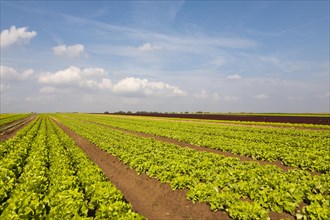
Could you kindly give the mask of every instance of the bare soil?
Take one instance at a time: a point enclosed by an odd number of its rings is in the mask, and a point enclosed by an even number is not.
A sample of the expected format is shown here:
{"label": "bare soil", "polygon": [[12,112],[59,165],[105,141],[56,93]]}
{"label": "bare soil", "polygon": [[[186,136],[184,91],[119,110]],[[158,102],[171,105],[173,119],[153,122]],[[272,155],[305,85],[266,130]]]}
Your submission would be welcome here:
{"label": "bare soil", "polygon": [[35,117],[36,116],[32,115],[20,121],[19,122],[15,121],[9,124],[4,128],[0,131],[0,142],[1,142],[5,141],[14,136],[17,132],[23,128],[28,125],[28,123],[32,121]]}
{"label": "bare soil", "polygon": [[160,117],[183,118],[203,119],[212,120],[226,120],[243,121],[266,122],[292,123],[317,124],[324,125],[330,125],[330,117],[308,116],[288,116],[282,115],[284,116],[266,115],[232,115],[210,114],[163,114],[157,113],[139,114],[135,113],[133,114],[125,114],[125,115],[148,116]]}
{"label": "bare soil", "polygon": [[124,195],[127,201],[132,204],[134,211],[150,219],[231,219],[228,215],[222,212],[212,212],[207,204],[203,203],[194,204],[186,199],[186,190],[178,190],[172,191],[169,184],[161,183],[157,180],[149,177],[145,174],[138,175],[136,171],[125,165],[116,157],[109,154],[75,133],[65,126],[55,120],[58,125],[66,132],[87,155],[91,160],[99,166],[110,180]]}

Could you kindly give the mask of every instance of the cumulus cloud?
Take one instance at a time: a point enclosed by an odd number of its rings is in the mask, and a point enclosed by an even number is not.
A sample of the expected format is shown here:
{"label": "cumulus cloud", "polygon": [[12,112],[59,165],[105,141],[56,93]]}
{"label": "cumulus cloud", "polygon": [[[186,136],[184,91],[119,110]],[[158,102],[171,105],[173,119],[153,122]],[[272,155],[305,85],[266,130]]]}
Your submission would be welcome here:
{"label": "cumulus cloud", "polygon": [[99,88],[102,89],[111,89],[112,87],[112,81],[109,79],[105,78],[104,77],[98,85]]}
{"label": "cumulus cloud", "polygon": [[1,32],[0,37],[0,47],[3,48],[8,47],[16,43],[27,43],[38,34],[36,33],[38,32],[32,31],[31,32],[27,31],[28,27],[15,28],[17,27],[13,26],[9,29],[6,29]]}
{"label": "cumulus cloud", "polygon": [[242,78],[240,75],[236,74],[232,75],[228,75],[227,78],[227,79],[234,80],[238,80]]}
{"label": "cumulus cloud", "polygon": [[161,82],[150,82],[146,79],[135,78],[133,77],[129,77],[121,80],[113,86],[113,90],[115,93],[126,94],[137,94],[149,96],[185,96],[186,92],[182,91],[180,88]]}
{"label": "cumulus cloud", "polygon": [[18,73],[14,68],[7,66],[1,65],[0,67],[0,71],[1,81],[7,81],[5,82],[12,81],[20,81],[28,79],[30,76],[34,74],[34,70],[30,69],[26,70],[21,73]]}
{"label": "cumulus cloud", "polygon": [[262,94],[257,94],[259,95],[255,95],[254,98],[257,99],[267,99],[268,97],[268,95]]}
{"label": "cumulus cloud", "polygon": [[72,58],[81,56],[86,55],[85,51],[85,47],[81,44],[69,45],[62,44],[52,48],[55,55],[59,56],[63,56]]}
{"label": "cumulus cloud", "polygon": [[17,70],[13,68],[8,66],[0,65],[0,89],[1,93],[5,93],[7,91],[11,88],[13,84],[25,81],[26,80],[31,77],[34,73],[34,70],[30,69],[28,69],[22,72],[18,72]]}
{"label": "cumulus cloud", "polygon": [[21,79],[22,77],[23,80],[28,78],[34,74],[34,70],[32,69],[28,69],[24,71],[23,71]]}
{"label": "cumulus cloud", "polygon": [[102,68],[86,68],[82,70],[81,73],[84,77],[102,77],[106,76],[106,71]]}
{"label": "cumulus cloud", "polygon": [[77,86],[85,88],[98,89],[96,88],[103,89],[111,89],[112,85],[111,80],[105,77],[107,72],[101,68],[87,68],[81,69],[76,66],[70,66],[69,68],[52,73],[50,72],[46,73],[42,73],[39,77],[38,82],[44,84],[54,85],[69,86]]}
{"label": "cumulus cloud", "polygon": [[162,48],[161,46],[153,45],[150,43],[144,43],[143,45],[137,48],[139,51],[144,52],[149,52],[157,50],[161,50]]}
{"label": "cumulus cloud", "polygon": [[61,89],[70,88],[82,88],[106,90],[110,91],[117,94],[127,95],[146,96],[163,96],[167,97],[180,96],[186,96],[186,92],[175,86],[173,86],[163,82],[151,82],[147,79],[143,79],[131,77],[128,77],[120,80],[115,84],[112,83],[111,79],[108,78],[105,70],[101,68],[86,68],[82,69],[76,66],[70,66],[69,68],[55,72],[42,73],[39,75],[38,82],[45,85],[40,91],[42,93],[51,93],[58,92],[61,90],[54,87],[60,87]]}
{"label": "cumulus cloud", "polygon": [[67,69],[58,71],[59,72],[51,73],[47,73],[43,74],[40,76],[38,81],[41,83],[52,84],[66,84],[79,82],[81,79],[81,69],[75,66],[72,66],[68,68]]}

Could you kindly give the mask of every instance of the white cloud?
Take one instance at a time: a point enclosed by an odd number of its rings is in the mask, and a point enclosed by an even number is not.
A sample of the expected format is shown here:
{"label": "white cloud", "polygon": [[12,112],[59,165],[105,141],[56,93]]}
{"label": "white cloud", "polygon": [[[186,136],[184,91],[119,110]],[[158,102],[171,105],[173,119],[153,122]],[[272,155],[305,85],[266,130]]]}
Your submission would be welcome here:
{"label": "white cloud", "polygon": [[162,48],[161,46],[153,45],[150,43],[144,43],[143,45],[137,48],[139,51],[144,52],[149,52],[157,50],[161,50]]}
{"label": "white cloud", "polygon": [[11,80],[16,79],[18,78],[18,74],[17,74],[16,70],[11,67],[1,65],[0,68],[1,80]]}
{"label": "white cloud", "polygon": [[22,79],[26,79],[33,75],[34,74],[34,70],[32,69],[28,69],[24,71],[23,71],[22,75]]}
{"label": "white cloud", "polygon": [[43,74],[39,77],[39,81],[40,83],[53,84],[63,84],[76,83],[80,81],[81,79],[81,75],[80,77],[81,72],[80,68],[79,68],[75,66],[72,66],[64,70],[61,70],[55,73],[47,73]]}
{"label": "white cloud", "polygon": [[23,71],[23,73],[21,74],[17,72],[14,68],[7,66],[0,65],[0,71],[1,81],[20,81],[28,79],[32,74],[33,76],[34,70],[30,69]]}
{"label": "white cloud", "polygon": [[125,78],[113,85],[111,79],[106,77],[106,71],[101,68],[89,68],[81,69],[75,66],[70,66],[69,68],[52,73],[44,73],[40,74],[38,81],[43,84],[51,85],[50,87],[45,87],[40,90],[40,92],[45,93],[53,93],[55,90],[52,85],[57,86],[61,86],[62,89],[66,87],[68,88],[72,87],[76,87],[94,89],[109,90],[115,93],[120,94],[131,94],[149,96],[184,96],[187,94],[179,88],[162,82],[150,82],[146,79],[135,78],[131,77]]}
{"label": "white cloud", "polygon": [[129,77],[121,80],[113,86],[113,90],[115,93],[126,94],[137,94],[149,96],[184,96],[187,94],[179,88],[162,82],[150,82],[146,79],[135,78],[133,77]]}
{"label": "white cloud", "polygon": [[103,78],[99,84],[100,85],[98,85],[100,89],[111,89],[112,87],[112,83],[110,79],[104,78]]}
{"label": "white cloud", "polygon": [[34,74],[34,70],[30,69],[28,69],[24,71],[21,73],[17,72],[14,68],[7,66],[0,65],[0,89],[1,93],[5,93],[7,91],[16,83],[22,82],[28,79],[29,78]]}
{"label": "white cloud", "polygon": [[107,78],[105,78],[106,74],[105,70],[101,68],[89,68],[81,69],[75,66],[70,66],[69,68],[52,73],[48,72],[49,73],[42,73],[39,77],[38,82],[44,84],[56,85],[67,86],[76,86],[84,88],[97,89],[111,89],[112,85],[111,80]]}
{"label": "white cloud", "polygon": [[257,99],[267,99],[268,97],[268,95],[262,94],[257,94],[259,95],[255,95],[254,98]]}
{"label": "white cloud", "polygon": [[17,28],[14,26],[13,25],[10,29],[6,29],[1,32],[0,37],[0,47],[3,48],[8,47],[16,43],[28,43],[31,39],[37,35],[37,32],[33,31],[29,32],[27,31],[28,27],[25,27]]}
{"label": "white cloud", "polygon": [[234,80],[238,80],[242,78],[240,75],[236,74],[232,75],[228,75],[227,78],[227,79]]}
{"label": "white cloud", "polygon": [[69,45],[62,44],[55,47],[53,47],[53,51],[55,55],[59,56],[63,56],[72,58],[81,56],[86,55],[85,51],[85,47],[81,44]]}
{"label": "white cloud", "polygon": [[81,74],[85,77],[102,77],[106,76],[106,71],[102,68],[86,68],[82,70]]}

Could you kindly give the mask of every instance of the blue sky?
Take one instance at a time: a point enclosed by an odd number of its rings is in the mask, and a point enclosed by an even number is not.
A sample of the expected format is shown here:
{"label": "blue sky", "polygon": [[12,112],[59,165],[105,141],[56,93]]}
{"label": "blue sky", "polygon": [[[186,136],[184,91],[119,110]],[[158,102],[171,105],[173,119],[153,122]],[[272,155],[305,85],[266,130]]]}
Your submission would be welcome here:
{"label": "blue sky", "polygon": [[329,112],[329,1],[132,1],[5,1],[1,0],[1,112],[44,112],[67,111],[95,112],[114,111],[201,111],[224,112]]}

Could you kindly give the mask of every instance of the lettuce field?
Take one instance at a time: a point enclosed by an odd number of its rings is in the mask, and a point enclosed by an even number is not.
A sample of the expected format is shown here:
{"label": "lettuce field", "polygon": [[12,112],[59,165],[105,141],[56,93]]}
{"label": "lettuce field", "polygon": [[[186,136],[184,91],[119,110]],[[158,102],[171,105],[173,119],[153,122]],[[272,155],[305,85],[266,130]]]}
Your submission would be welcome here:
{"label": "lettuce field", "polygon": [[13,123],[15,129],[7,132],[0,143],[0,219],[330,219],[330,125],[295,124],[198,120],[135,116],[84,114],[65,114],[60,113],[35,115],[23,114],[1,115],[0,124],[3,128],[3,134]]}

